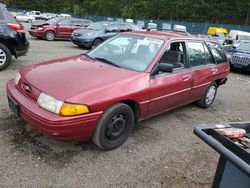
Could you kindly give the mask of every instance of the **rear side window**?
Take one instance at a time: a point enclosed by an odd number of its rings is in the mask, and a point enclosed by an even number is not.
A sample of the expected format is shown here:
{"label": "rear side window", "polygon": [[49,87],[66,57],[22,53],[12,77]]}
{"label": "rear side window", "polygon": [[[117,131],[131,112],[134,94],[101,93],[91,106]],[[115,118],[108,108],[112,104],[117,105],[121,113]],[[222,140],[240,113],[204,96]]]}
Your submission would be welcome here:
{"label": "rear side window", "polygon": [[217,63],[222,63],[227,62],[227,58],[223,50],[220,45],[215,43],[207,42],[208,47],[212,53]]}
{"label": "rear side window", "polygon": [[116,32],[114,33],[118,32],[118,25],[113,24],[113,25],[108,26],[106,29],[107,32]]}
{"label": "rear side window", "polygon": [[189,57],[190,67],[195,67],[209,64],[213,64],[214,62],[212,57],[206,46],[201,42],[188,42],[187,44],[188,54],[189,52]]}
{"label": "rear side window", "polygon": [[83,24],[81,20],[71,20],[71,25],[74,26],[82,26]]}

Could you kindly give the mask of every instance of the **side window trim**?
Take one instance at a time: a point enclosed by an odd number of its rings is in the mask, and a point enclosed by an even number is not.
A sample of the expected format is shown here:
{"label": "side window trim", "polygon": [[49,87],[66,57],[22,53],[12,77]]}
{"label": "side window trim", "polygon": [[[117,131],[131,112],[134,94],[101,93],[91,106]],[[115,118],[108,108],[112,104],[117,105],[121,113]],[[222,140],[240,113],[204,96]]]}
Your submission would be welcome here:
{"label": "side window trim", "polygon": [[212,57],[212,58],[214,62],[214,64],[207,64],[207,63],[203,65],[193,66],[192,68],[190,60],[189,56],[190,58],[190,53],[188,49],[187,50],[187,54],[188,68],[191,69],[195,69],[203,67],[211,66],[212,65],[216,65],[217,63],[212,53],[208,47],[206,42],[202,40],[194,40],[188,39],[190,40],[186,40],[186,48],[188,48],[188,42],[195,42],[200,43],[204,46],[203,47],[205,53],[205,48],[206,48]]}
{"label": "side window trim", "polygon": [[151,71],[152,73],[155,68],[160,62],[160,61],[164,54],[169,48],[171,44],[171,43],[180,42],[178,43],[183,43],[184,46],[183,51],[184,59],[183,57],[184,65],[186,67],[182,68],[174,69],[172,73],[163,73],[155,75],[154,77],[158,77],[170,75],[175,74],[180,72],[189,71],[188,61],[188,57],[187,50],[186,40],[173,40],[169,41],[167,45],[164,47],[164,51],[159,58],[157,62],[152,69]]}
{"label": "side window trim", "polygon": [[214,64],[218,64],[210,49],[208,46],[207,42],[205,41],[204,40],[204,45],[209,52],[212,57],[212,58],[214,62]]}

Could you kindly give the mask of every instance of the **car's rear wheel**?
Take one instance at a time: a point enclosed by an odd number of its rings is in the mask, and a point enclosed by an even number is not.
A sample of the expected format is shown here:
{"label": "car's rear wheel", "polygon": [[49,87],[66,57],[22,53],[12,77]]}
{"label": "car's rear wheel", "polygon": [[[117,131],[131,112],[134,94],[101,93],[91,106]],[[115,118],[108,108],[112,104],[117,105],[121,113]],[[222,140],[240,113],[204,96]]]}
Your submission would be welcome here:
{"label": "car's rear wheel", "polygon": [[47,31],[45,34],[45,38],[47,41],[51,41],[55,40],[55,32],[51,31]]}
{"label": "car's rear wheel", "polygon": [[127,105],[123,103],[119,103],[112,106],[107,110],[105,111],[98,124],[92,138],[93,142],[100,148],[104,150],[109,150],[114,149],[122,145],[128,138],[133,128],[134,124],[134,114],[132,109]]}
{"label": "car's rear wheel", "polygon": [[205,93],[199,101],[197,101],[198,105],[203,108],[207,108],[207,107],[211,106],[215,99],[217,92],[217,85],[214,81],[209,87]]}
{"label": "car's rear wheel", "polygon": [[103,42],[101,39],[95,39],[93,42],[93,47],[97,47],[99,45]]}
{"label": "car's rear wheel", "polygon": [[0,71],[1,71],[7,68],[8,67],[12,60],[12,56],[10,51],[5,45],[0,43]]}

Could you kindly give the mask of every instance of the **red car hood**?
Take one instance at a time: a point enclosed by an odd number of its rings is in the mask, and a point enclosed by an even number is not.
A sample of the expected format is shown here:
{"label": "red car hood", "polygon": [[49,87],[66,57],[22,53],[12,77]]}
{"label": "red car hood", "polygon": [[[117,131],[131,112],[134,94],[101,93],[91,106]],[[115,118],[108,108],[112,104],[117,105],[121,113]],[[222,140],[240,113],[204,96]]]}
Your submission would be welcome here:
{"label": "red car hood", "polygon": [[39,26],[48,25],[48,23],[47,23],[43,20],[38,20],[40,21],[36,21],[32,23],[32,26]]}
{"label": "red car hood", "polygon": [[127,80],[136,79],[136,77],[140,77],[143,74],[137,72],[115,67],[110,65],[89,59],[83,56],[76,56],[72,57],[45,62],[40,64],[34,65],[29,66],[20,70],[20,74],[23,79],[33,87],[49,95],[61,100],[66,101],[73,96],[78,95],[84,92],[88,92],[92,90],[97,90],[106,86],[112,86],[112,84],[122,83]]}

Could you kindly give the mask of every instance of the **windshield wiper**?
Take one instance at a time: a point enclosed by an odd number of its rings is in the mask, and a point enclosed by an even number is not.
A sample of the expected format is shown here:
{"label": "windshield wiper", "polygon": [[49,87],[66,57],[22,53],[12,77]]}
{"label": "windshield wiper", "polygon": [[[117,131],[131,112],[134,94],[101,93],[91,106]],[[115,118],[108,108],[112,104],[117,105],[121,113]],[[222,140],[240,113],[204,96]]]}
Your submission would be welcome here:
{"label": "windshield wiper", "polygon": [[120,68],[120,66],[113,62],[104,58],[96,57],[95,59],[102,62],[115,66]]}
{"label": "windshield wiper", "polygon": [[96,60],[96,59],[92,57],[87,54],[83,54],[83,55],[92,60]]}

